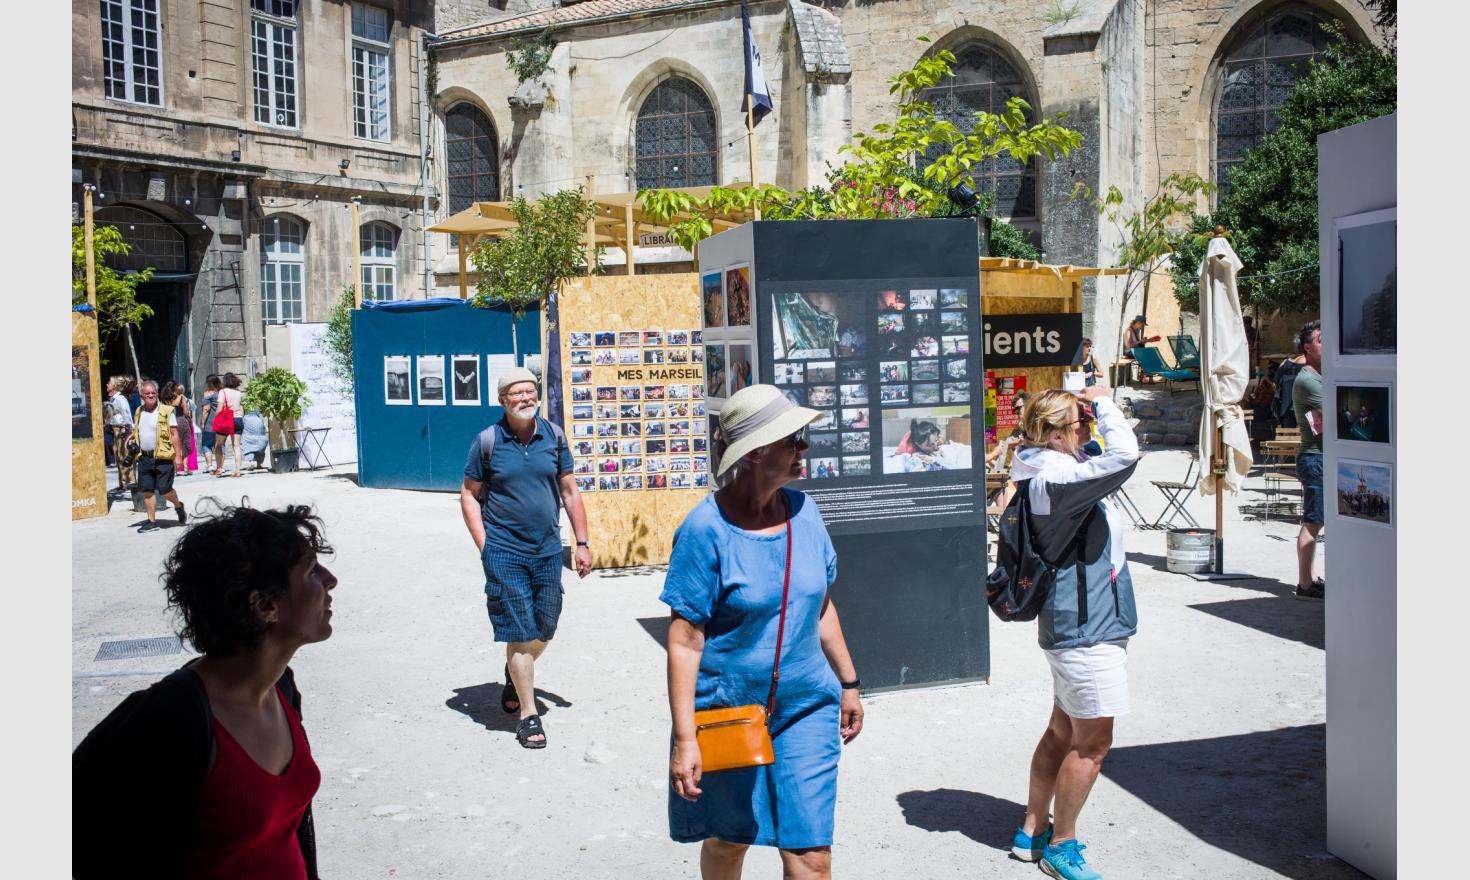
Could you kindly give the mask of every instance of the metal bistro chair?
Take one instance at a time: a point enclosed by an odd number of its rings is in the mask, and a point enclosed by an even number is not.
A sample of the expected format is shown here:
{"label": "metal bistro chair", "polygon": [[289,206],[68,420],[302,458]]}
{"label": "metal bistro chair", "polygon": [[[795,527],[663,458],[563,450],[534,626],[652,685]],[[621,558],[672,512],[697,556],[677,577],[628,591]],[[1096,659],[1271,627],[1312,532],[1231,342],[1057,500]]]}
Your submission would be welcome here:
{"label": "metal bistro chair", "polygon": [[1192,370],[1197,371],[1201,368],[1200,352],[1192,336],[1182,335],[1166,337],[1175,357],[1177,368],[1181,370]]}
{"label": "metal bistro chair", "polygon": [[1199,524],[1185,508],[1184,503],[1194,491],[1197,485],[1199,476],[1196,469],[1198,464],[1198,451],[1191,453],[1189,466],[1182,481],[1154,480],[1150,482],[1165,496],[1166,506],[1149,528],[1158,529],[1172,528],[1177,518],[1182,517],[1191,528],[1200,528]]}
{"label": "metal bistro chair", "polygon": [[1133,357],[1143,372],[1161,376],[1166,380],[1166,386],[1173,392],[1173,382],[1200,382],[1199,372],[1192,370],[1174,369],[1167,366],[1158,350],[1144,346],[1132,348]]}

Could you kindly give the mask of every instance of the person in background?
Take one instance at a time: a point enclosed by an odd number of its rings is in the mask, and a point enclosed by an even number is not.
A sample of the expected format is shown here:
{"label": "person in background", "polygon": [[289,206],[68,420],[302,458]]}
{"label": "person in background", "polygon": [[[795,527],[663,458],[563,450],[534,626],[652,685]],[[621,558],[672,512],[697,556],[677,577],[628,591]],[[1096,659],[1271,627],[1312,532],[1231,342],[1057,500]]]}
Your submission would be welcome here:
{"label": "person in background", "polygon": [[[219,375],[211,374],[206,377],[206,393],[204,397],[199,424],[201,429],[200,447],[203,453],[203,468],[209,475],[218,476],[222,471],[222,452],[215,455],[216,437],[212,425],[218,410],[218,394],[222,386]],[[210,466],[211,461],[215,461],[214,466]]]}
{"label": "person in background", "polygon": [[289,664],[298,648],[332,636],[332,592],[338,581],[319,559],[331,552],[319,520],[306,505],[270,510],[225,507],[216,515],[199,519],[175,545],[163,569],[168,604],[183,622],[181,634],[201,655],[146,689],[132,693],[85,736],[72,755],[72,876],[81,880],[127,876],[158,878],[318,878],[311,802],[322,780],[301,722],[302,700]]}
{"label": "person in background", "polygon": [[[1146,324],[1146,316],[1139,314],[1131,321],[1127,329],[1125,344],[1125,355],[1128,360],[1133,360],[1132,353],[1133,349],[1144,346],[1150,343],[1159,341],[1161,337],[1157,335],[1151,337],[1145,336]],[[1140,367],[1140,381],[1149,382],[1153,378],[1148,374],[1143,372]]]}
{"label": "person in background", "polygon": [[160,399],[173,407],[177,422],[180,445],[175,451],[175,467],[177,476],[188,476],[197,466],[197,455],[194,445],[192,410],[192,403],[184,393],[183,386],[171,379],[166,381],[160,389]]}
{"label": "person in background", "polygon": [[1324,522],[1323,451],[1322,437],[1324,432],[1320,320],[1314,320],[1304,324],[1298,335],[1298,345],[1305,362],[1294,381],[1291,394],[1294,412],[1301,431],[1302,444],[1297,458],[1296,471],[1303,488],[1302,523],[1296,542],[1299,574],[1295,597],[1302,600],[1319,601],[1325,599],[1325,579],[1313,579],[1317,540]]}
{"label": "person in background", "polygon": [[[1038,639],[1051,669],[1054,697],[1049,723],[1031,757],[1026,814],[1013,839],[1012,854],[1024,861],[1041,861],[1043,872],[1062,880],[1099,880],[1100,875],[1085,862],[1076,823],[1112,743],[1114,718],[1128,713],[1127,644],[1138,628],[1137,610],[1125,551],[1122,519],[1110,498],[1134,472],[1140,453],[1136,436],[1104,386],[1093,386],[1075,394],[1058,389],[1041,392],[1028,403],[1022,415],[1023,444],[1010,473],[1013,479],[1026,482],[1036,553],[1057,565],[1055,583],[1038,616]],[[1101,425],[1105,452],[1096,458],[1083,453],[1094,419]]]}
{"label": "person in background", "polygon": [[1089,387],[1097,384],[1101,375],[1100,371],[1097,365],[1093,349],[1092,339],[1084,337],[1082,341],[1082,357],[1078,369],[1085,374],[1085,386]]}
{"label": "person in background", "polygon": [[460,494],[462,517],[481,557],[487,610],[496,642],[506,644],[505,684],[501,698],[502,711],[520,715],[514,732],[521,747],[538,750],[547,746],[546,730],[535,705],[534,665],[556,632],[562,607],[560,508],[564,504],[575,536],[574,563],[579,576],[585,578],[592,569],[586,513],[573,472],[574,462],[562,429],[538,415],[538,381],[526,368],[512,368],[498,379],[498,401],[504,412],[502,419],[476,435],[470,447]]}
{"label": "person in background", "polygon": [[113,453],[119,476],[119,491],[126,492],[137,480],[137,463],[125,464],[127,443],[132,436],[132,411],[124,392],[132,380],[124,376],[113,376],[107,384],[108,397],[104,404],[104,413],[107,423],[113,434]]}
{"label": "person in background", "polygon": [[[1019,393],[1012,398],[1012,409],[1017,421],[1017,425],[1005,440],[996,444],[994,448],[986,454],[986,470],[999,469],[1008,466],[1006,456],[1009,450],[1018,449],[1022,443],[1023,436],[1019,426],[1020,418],[1027,398],[1025,394]],[[1002,508],[1008,505],[1016,490],[1016,484],[1009,479],[1004,487],[996,491],[989,502]]]}
{"label": "person in background", "polygon": [[1259,329],[1255,327],[1253,317],[1247,315],[1242,318],[1244,329],[1244,335],[1248,343],[1249,371],[1253,371],[1257,368],[1259,355]]}
{"label": "person in background", "polygon": [[1275,424],[1275,416],[1272,403],[1276,393],[1276,385],[1272,378],[1279,367],[1279,361],[1271,360],[1258,380],[1249,402],[1253,412],[1252,433],[1253,454],[1258,459],[1260,454],[1259,450],[1261,441],[1271,440],[1274,436]]}
{"label": "person in background", "polygon": [[1298,354],[1281,363],[1277,369],[1274,378],[1275,389],[1272,401],[1272,407],[1278,427],[1290,429],[1299,428],[1294,410],[1292,393],[1295,379],[1306,362],[1305,356],[1298,351]]}
{"label": "person in background", "polygon": [[146,380],[139,385],[143,404],[134,414],[134,429],[141,452],[138,464],[138,486],[144,494],[147,522],[139,529],[139,533],[155,531],[163,528],[156,522],[157,496],[162,496],[174,505],[179,523],[184,524],[187,518],[184,507],[173,487],[176,458],[175,452],[179,447],[180,441],[176,416],[171,405],[160,403],[158,384],[152,380]]}
{"label": "person in background", "polygon": [[[687,514],[677,530],[661,599],[670,608],[666,674],[672,726],[668,817],[670,838],[681,843],[701,842],[700,873],[704,880],[740,878],[751,845],[778,848],[785,879],[820,880],[830,877],[840,752],[863,730],[860,684],[830,592],[837,575],[837,555],[816,504],[805,494],[785,486],[801,476],[808,426],[820,413],[792,403],[773,386],[757,383],[731,395],[721,410],[711,458],[719,490],[706,496]],[[695,711],[752,704],[775,706],[768,721],[775,763],[706,773],[695,721]],[[773,674],[779,650],[779,679]]]}
{"label": "person in background", "polygon": [[[241,379],[235,374],[231,372],[225,374],[222,382],[223,387],[218,394],[218,406],[221,411],[229,411],[231,418],[223,420],[216,419],[214,426],[217,433],[221,435],[220,442],[227,442],[233,447],[234,472],[228,476],[240,477],[242,464],[242,436],[244,429],[244,414],[242,402]],[[218,452],[220,468],[219,476],[223,477],[223,464],[224,452],[222,447]],[[223,429],[230,428],[228,433]]]}

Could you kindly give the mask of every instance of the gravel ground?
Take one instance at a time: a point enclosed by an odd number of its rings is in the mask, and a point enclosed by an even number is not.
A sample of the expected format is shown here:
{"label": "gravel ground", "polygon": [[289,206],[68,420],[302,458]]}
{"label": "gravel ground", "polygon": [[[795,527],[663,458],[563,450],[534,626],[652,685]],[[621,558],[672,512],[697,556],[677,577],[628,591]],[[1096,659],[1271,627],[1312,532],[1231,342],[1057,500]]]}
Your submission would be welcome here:
{"label": "gravel ground", "polygon": [[[470,878],[510,874],[588,878],[685,878],[698,876],[698,847],[669,842],[665,817],[667,722],[661,642],[668,610],[658,602],[661,569],[630,569],[565,576],[567,594],[560,630],[536,672],[550,745],[539,753],[520,749],[498,704],[503,654],[491,641],[479,567],[453,494],[359,489],[351,468],[220,480],[189,476],[177,484],[192,512],[203,495],[247,496],[258,507],[305,500],[318,505],[336,548],[333,638],[300,651],[293,664],[304,695],[304,715],[323,780],[315,805],[323,875],[332,878]],[[1079,824],[1090,862],[1107,877],[1331,878],[1363,876],[1325,851],[1323,607],[1292,600],[1294,524],[1243,519],[1236,504],[1260,502],[1259,479],[1226,506],[1230,568],[1255,575],[1249,580],[1205,584],[1165,570],[1165,533],[1133,530],[1127,538],[1142,627],[1129,649],[1133,712],[1117,723],[1115,744]],[[843,753],[833,871],[843,877],[1034,877],[1036,867],[1007,858],[1010,836],[1023,811],[1029,755],[1050,711],[1050,677],[1032,626],[991,622],[993,679],[987,684],[869,695],[865,732]],[[181,664],[189,655],[95,661],[102,641],[165,636],[173,630],[156,576],[179,528],[133,535],[143,516],[116,505],[108,515],[73,525],[73,744],[126,695]],[[1185,452],[1168,450],[1146,454],[1128,490],[1151,517],[1163,506],[1149,479],[1180,479],[1187,464]],[[747,876],[779,876],[775,851],[752,850]],[[1214,510],[1196,497],[1189,508],[1206,524]]]}

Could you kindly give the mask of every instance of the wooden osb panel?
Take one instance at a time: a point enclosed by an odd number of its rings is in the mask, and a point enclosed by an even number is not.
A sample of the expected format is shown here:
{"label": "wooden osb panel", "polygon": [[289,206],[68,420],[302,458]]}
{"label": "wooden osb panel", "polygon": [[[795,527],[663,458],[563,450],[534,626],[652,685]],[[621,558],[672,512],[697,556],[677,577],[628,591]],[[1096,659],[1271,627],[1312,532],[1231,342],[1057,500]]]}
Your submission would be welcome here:
{"label": "wooden osb panel", "polygon": [[72,496],[72,514],[74,520],[104,515],[107,511],[106,496],[107,469],[103,445],[102,395],[100,371],[98,363],[98,341],[96,320],[88,314],[72,312],[72,356],[74,393],[80,391],[81,399],[73,401],[73,412],[83,405],[89,415],[78,422],[74,416],[71,448]]}
{"label": "wooden osb panel", "polygon": [[[703,327],[697,273],[597,277],[573,280],[563,287],[559,300],[559,331],[563,362],[564,422],[571,436],[573,398],[571,333],[670,331],[694,331]],[[706,488],[581,492],[586,510],[594,567],[607,568],[667,564],[674,532],[692,507],[708,493]],[[629,365],[622,365],[623,379],[618,366],[592,366],[594,397],[596,387],[657,384],[703,385],[703,362],[662,365],[666,368],[692,368],[697,377],[654,379],[646,377],[649,369],[660,365],[639,365],[643,378],[633,380]],[[702,434],[692,431],[690,441]]]}

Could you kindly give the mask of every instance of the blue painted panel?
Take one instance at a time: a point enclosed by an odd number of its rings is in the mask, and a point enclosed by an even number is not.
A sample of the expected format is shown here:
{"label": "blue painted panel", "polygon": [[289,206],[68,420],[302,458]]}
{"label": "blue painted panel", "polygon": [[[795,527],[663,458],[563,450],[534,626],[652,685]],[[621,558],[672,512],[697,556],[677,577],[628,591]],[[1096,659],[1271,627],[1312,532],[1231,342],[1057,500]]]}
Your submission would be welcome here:
{"label": "blue painted panel", "polygon": [[[360,485],[376,488],[399,488],[456,491],[462,483],[466,453],[476,433],[502,417],[493,388],[486,388],[485,354],[511,354],[511,313],[504,309],[477,309],[462,301],[429,301],[416,308],[366,308],[353,311],[354,386],[358,436],[358,470]],[[447,382],[452,382],[450,355],[479,354],[482,380],[482,406],[418,405],[416,368],[411,364],[414,405],[386,405],[383,357],[395,355],[444,355]],[[515,323],[517,343],[521,357],[541,352],[538,315],[533,311]]]}

